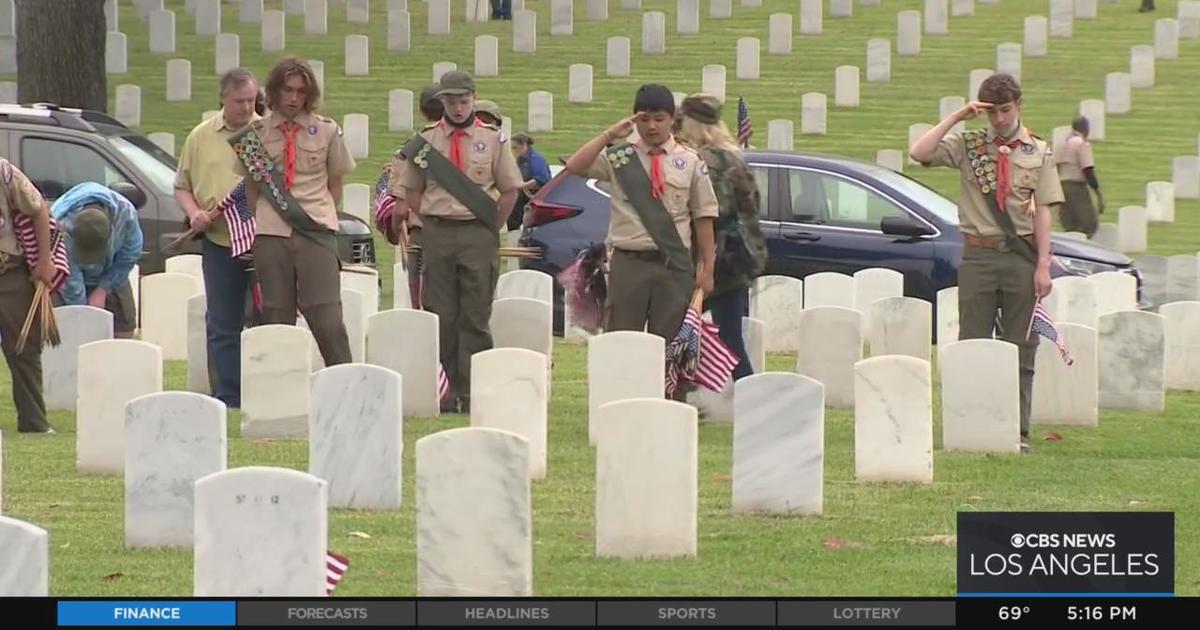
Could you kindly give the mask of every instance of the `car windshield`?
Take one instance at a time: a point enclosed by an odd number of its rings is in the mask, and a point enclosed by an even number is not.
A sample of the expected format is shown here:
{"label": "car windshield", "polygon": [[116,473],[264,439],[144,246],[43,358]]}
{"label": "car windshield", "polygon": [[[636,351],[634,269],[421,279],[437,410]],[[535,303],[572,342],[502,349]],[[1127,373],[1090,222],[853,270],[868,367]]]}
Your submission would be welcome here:
{"label": "car windshield", "polygon": [[871,174],[882,182],[904,194],[948,223],[955,225],[959,224],[957,205],[933,189],[914,179],[886,168],[876,167],[871,170]]}
{"label": "car windshield", "polygon": [[173,157],[146,137],[133,135],[125,136],[108,136],[108,141],[124,156],[131,161],[142,174],[149,180],[159,193],[169,195],[173,193],[177,163]]}

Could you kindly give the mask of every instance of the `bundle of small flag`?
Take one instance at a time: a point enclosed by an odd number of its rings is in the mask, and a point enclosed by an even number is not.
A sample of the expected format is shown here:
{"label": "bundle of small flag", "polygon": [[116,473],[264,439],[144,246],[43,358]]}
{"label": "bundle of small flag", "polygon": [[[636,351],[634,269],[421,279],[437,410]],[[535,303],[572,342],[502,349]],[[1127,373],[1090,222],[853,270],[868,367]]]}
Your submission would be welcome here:
{"label": "bundle of small flag", "polygon": [[326,558],[326,585],[327,595],[331,595],[348,570],[350,562],[348,558],[332,552],[327,551]]}
{"label": "bundle of small flag", "polygon": [[1057,327],[1053,319],[1043,305],[1040,297],[1035,305],[1031,319],[1030,329],[1027,333],[1027,338],[1034,332],[1048,339],[1055,344],[1063,360],[1068,366],[1073,365],[1074,361],[1069,352],[1063,334]]}
{"label": "bundle of small flag", "polygon": [[740,359],[720,338],[718,326],[702,320],[700,312],[701,293],[697,291],[686,313],[679,331],[666,347],[666,378],[665,387],[667,396],[671,397],[683,383],[692,383],[715,392],[720,392],[729,380]]}
{"label": "bundle of small flag", "polygon": [[[31,272],[35,269],[39,261],[36,235],[33,219],[23,213],[13,212],[12,217],[14,235],[20,249]],[[52,284],[49,288],[50,292],[58,290],[70,275],[70,268],[69,259],[66,249],[65,238],[55,219],[50,216],[50,252],[56,273]]]}
{"label": "bundle of small flag", "polygon": [[400,244],[400,236],[394,228],[392,222],[392,215],[395,209],[395,199],[388,191],[391,167],[390,163],[385,165],[375,186],[374,191],[376,201],[375,208],[375,220],[377,228],[391,244],[396,245]]}

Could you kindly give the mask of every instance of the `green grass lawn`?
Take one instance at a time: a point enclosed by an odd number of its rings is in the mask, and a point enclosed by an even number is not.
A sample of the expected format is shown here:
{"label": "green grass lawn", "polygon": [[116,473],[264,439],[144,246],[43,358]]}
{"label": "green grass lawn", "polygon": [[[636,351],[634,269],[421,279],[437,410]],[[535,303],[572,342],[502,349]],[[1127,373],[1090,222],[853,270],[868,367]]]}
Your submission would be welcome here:
{"label": "green grass lawn", "polygon": [[[540,595],[949,595],[955,593],[955,514],[961,510],[1159,510],[1176,512],[1176,592],[1200,595],[1200,440],[1195,421],[1200,395],[1170,393],[1163,415],[1102,413],[1099,428],[1053,427],[1064,439],[1044,442],[1045,426],[1035,430],[1034,454],[1022,457],[936,453],[933,485],[860,484],[853,480],[853,416],[840,411],[826,414],[825,515],[805,518],[732,515],[730,508],[732,433],[728,425],[703,425],[700,434],[699,554],[696,559],[629,562],[594,558],[594,458],[587,443],[585,354],[581,346],[558,345],[550,419],[548,478],[534,485],[534,589]],[[633,92],[644,81],[664,82],[676,91],[697,92],[703,64],[728,65],[727,95],[747,98],[760,146],[771,118],[799,119],[801,94],[818,90],[830,95],[829,136],[796,136],[796,148],[872,159],[878,148],[904,149],[909,123],[936,122],[939,97],[965,94],[971,68],[994,68],[996,44],[1022,41],[1023,16],[1047,13],[1046,0],[1007,0],[997,5],[977,4],[974,18],[951,18],[949,36],[923,36],[921,57],[893,57],[890,84],[865,83],[866,40],[875,37],[895,38],[897,3],[855,8],[853,19],[825,18],[822,37],[798,36],[798,3],[768,0],[761,9],[736,6],[730,20],[703,19],[700,36],[675,36],[675,1],[643,0],[643,7],[667,12],[667,56],[640,57],[641,13],[623,10],[612,0],[608,23],[588,22],[583,3],[576,2],[574,37],[549,36],[549,1],[527,0],[540,16],[537,55],[511,53],[511,23],[466,24],[455,1],[451,37],[427,37],[425,4],[411,0],[413,51],[386,53],[386,1],[375,0],[371,25],[346,25],[344,4],[329,3],[329,36],[304,36],[302,17],[287,18],[289,52],[326,62],[327,114],[367,113],[371,118],[371,155],[349,179],[372,184],[384,162],[406,134],[387,132],[387,90],[401,87],[419,91],[438,60],[472,69],[474,35],[495,34],[500,38],[500,77],[478,79],[481,95],[496,100],[522,129],[528,91],[548,90],[556,94],[555,132],[538,136],[538,146],[550,157],[564,155],[629,110]],[[5,431],[3,512],[49,529],[51,537],[51,593],[58,595],[190,595],[192,552],[123,549],[123,483],[117,477],[87,477],[74,472],[74,415],[53,413],[59,437],[16,435],[8,374],[0,374],[0,425]],[[1103,220],[1115,221],[1117,207],[1144,203],[1144,184],[1171,178],[1171,157],[1197,153],[1200,41],[1182,40],[1179,60],[1157,62],[1157,87],[1135,91],[1131,114],[1107,117],[1108,140],[1096,144],[1097,167],[1110,207]],[[1130,45],[1153,43],[1153,20],[1175,15],[1175,3],[1159,1],[1157,13],[1137,14],[1133,3],[1100,7],[1099,20],[1076,22],[1072,39],[1051,39],[1047,58],[1023,60],[1027,126],[1049,139],[1052,127],[1069,124],[1080,99],[1103,98],[1105,73],[1128,70]],[[177,54],[150,55],[147,28],[128,1],[122,3],[121,28],[129,37],[129,75],[109,78],[110,95],[121,82],[143,86],[142,130],[174,132],[178,146],[202,112],[216,106],[212,37],[197,37],[181,0],[166,3],[177,13]],[[434,431],[464,425],[467,419],[453,415],[440,421],[406,421],[405,508],[395,513],[330,510],[330,547],[351,557],[353,565],[338,595],[413,595],[414,589],[413,441]],[[306,442],[237,439],[238,417],[231,413],[229,465],[307,466]],[[1200,230],[1200,203],[1179,201],[1174,224],[1151,228],[1151,253],[1194,253]],[[241,36],[241,62],[262,75],[278,54],[259,52],[258,27],[238,24],[238,5],[223,4],[224,30]],[[856,109],[832,108],[834,68],[845,63],[863,66],[862,105]],[[371,38],[371,77],[342,77],[342,36],[357,32]],[[193,102],[165,103],[165,63],[170,57],[193,60]],[[767,15],[780,10],[797,15],[792,56],[766,55]],[[604,77],[606,37],[629,35],[634,51],[632,78]],[[735,79],[735,40],[746,35],[762,38],[761,80]],[[595,66],[594,103],[567,104],[567,66],[575,62]],[[909,171],[952,197],[958,180],[953,171]],[[391,249],[380,242],[385,307],[391,303]],[[166,388],[183,389],[186,369],[176,362],[167,366]],[[771,369],[792,371],[794,359],[774,355]],[[940,445],[940,413],[935,400],[935,444]]]}

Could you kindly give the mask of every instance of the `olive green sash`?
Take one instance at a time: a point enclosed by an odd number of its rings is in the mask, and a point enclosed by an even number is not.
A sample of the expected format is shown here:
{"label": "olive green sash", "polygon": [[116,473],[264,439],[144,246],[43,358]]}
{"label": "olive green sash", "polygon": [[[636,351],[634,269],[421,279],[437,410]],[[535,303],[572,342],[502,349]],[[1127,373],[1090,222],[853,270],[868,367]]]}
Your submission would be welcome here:
{"label": "olive green sash", "polygon": [[627,143],[606,149],[604,156],[612,167],[616,178],[626,196],[637,212],[643,226],[665,258],[668,266],[676,271],[689,274],[694,273],[691,254],[682,240],[671,216],[661,199],[654,197],[651,193],[651,181],[633,146]]}
{"label": "olive green sash", "polygon": [[496,202],[464,173],[437,150],[422,135],[417,134],[405,144],[400,154],[410,163],[432,177],[446,191],[475,215],[478,220],[494,232],[498,231],[498,212]]}

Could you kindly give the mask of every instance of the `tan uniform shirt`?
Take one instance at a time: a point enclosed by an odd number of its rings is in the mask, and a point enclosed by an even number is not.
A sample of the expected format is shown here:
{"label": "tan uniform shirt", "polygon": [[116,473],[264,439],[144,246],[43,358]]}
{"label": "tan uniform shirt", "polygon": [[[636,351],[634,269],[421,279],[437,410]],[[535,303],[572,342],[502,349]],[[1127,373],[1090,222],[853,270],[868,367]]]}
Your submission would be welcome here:
{"label": "tan uniform shirt", "polygon": [[[207,212],[212,211],[236,185],[241,177],[229,164],[237,158],[227,140],[239,130],[228,126],[223,115],[218,115],[197,125],[189,134],[181,150],[174,187],[191,192],[200,209]],[[205,236],[216,244],[228,247],[231,243],[228,228],[223,217],[217,216]],[[259,116],[255,113],[250,121],[259,120]]]}
{"label": "tan uniform shirt", "polygon": [[22,172],[4,158],[0,158],[0,257],[19,256],[22,252],[18,244],[13,226],[13,220],[17,213],[32,217],[49,211],[47,204],[38,190]]}
{"label": "tan uniform shirt", "polygon": [[[468,178],[495,200],[502,194],[516,190],[523,181],[517,164],[507,144],[507,137],[497,128],[482,124],[465,128],[467,137],[461,140],[464,157],[464,171]],[[473,220],[476,216],[420,168],[401,168],[400,181],[405,188],[424,189],[420,207],[420,214],[427,217],[433,216],[456,220]],[[438,122],[425,127],[420,133],[433,147],[449,160],[451,156],[450,142],[455,128],[443,122]]]}
{"label": "tan uniform shirt", "polygon": [[[1032,195],[1038,207],[1064,203],[1064,197],[1050,146],[1045,142],[1029,135],[1023,127],[1016,137],[1023,144],[1010,152],[1011,191],[1004,201],[1004,207],[1011,218],[1017,233],[1022,236],[1032,234],[1034,228],[1033,219],[1025,210]],[[991,171],[986,170],[986,166],[975,166],[968,157],[962,133],[948,134],[941,140],[929,162],[923,166],[948,166],[960,169],[961,181],[958,203],[960,227],[963,233],[983,237],[995,237],[1005,235],[977,182],[977,169],[983,169],[983,177],[993,174],[999,152],[994,142],[995,135],[990,128],[983,132],[986,152]]]}
{"label": "tan uniform shirt", "polygon": [[[400,155],[398,150],[393,156],[390,167],[387,189],[387,194],[390,194],[398,200],[405,199],[406,191],[403,184],[403,172],[407,167],[407,163]],[[422,228],[422,222],[418,213],[414,212],[410,212],[407,221],[408,225],[413,228]]]}
{"label": "tan uniform shirt", "polygon": [[[352,171],[357,166],[347,147],[340,126],[333,120],[322,115],[304,113],[294,119],[302,127],[295,137],[297,148],[294,179],[290,194],[316,222],[336,232],[339,228],[336,204],[328,186],[330,177],[340,177]],[[270,156],[284,168],[286,138],[279,126],[286,121],[281,114],[275,113],[268,117],[251,123]],[[280,216],[267,196],[260,193],[255,210],[256,216],[256,235],[291,236],[291,226]],[[247,176],[247,171],[241,161],[234,157],[235,171],[241,176]]]}
{"label": "tan uniform shirt", "polygon": [[1072,133],[1064,143],[1060,152],[1055,155],[1060,180],[1064,182],[1087,182],[1083,170],[1094,166],[1094,161],[1091,144],[1083,136],[1077,133]]}
{"label": "tan uniform shirt", "polygon": [[[667,152],[660,156],[665,183],[665,195],[662,201],[672,218],[684,244],[690,249],[692,245],[692,219],[719,217],[719,207],[705,164],[698,154],[671,138],[661,146]],[[659,249],[644,227],[637,211],[626,196],[605,154],[601,154],[589,169],[588,176],[609,183],[611,188],[611,207],[608,240],[613,248],[635,251],[651,251]],[[651,166],[649,151],[652,147],[644,142],[635,142],[633,146],[642,166],[649,176]]]}

